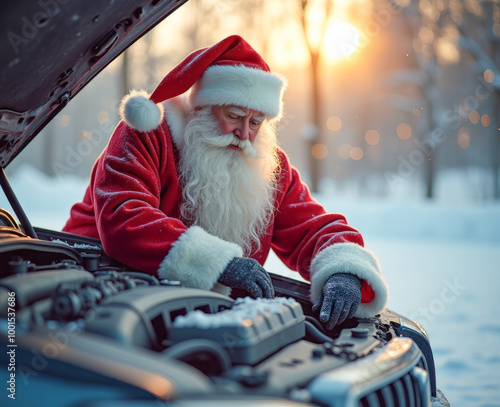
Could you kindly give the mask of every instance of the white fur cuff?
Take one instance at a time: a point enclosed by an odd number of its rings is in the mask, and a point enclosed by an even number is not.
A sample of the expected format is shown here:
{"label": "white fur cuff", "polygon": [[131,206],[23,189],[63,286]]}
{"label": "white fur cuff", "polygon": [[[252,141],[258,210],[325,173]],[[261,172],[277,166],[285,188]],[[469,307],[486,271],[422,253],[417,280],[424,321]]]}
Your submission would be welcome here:
{"label": "white fur cuff", "polygon": [[173,244],[169,252],[160,265],[158,271],[158,277],[166,279],[180,281],[185,287],[198,288],[208,290],[214,289],[219,292],[227,293],[227,287],[217,283],[218,277],[224,270],[230,261],[235,257],[241,257],[243,254],[241,247],[233,243],[227,242],[208,233],[198,226],[193,226],[180,236],[178,240]]}
{"label": "white fur cuff", "polygon": [[338,243],[322,250],[316,255],[311,264],[311,300],[314,304],[318,298],[325,283],[331,275],[338,273],[350,273],[367,282],[373,288],[376,297],[369,303],[361,303],[355,314],[356,317],[369,317],[373,316],[382,310],[386,305],[388,298],[388,286],[382,273],[377,259],[371,251],[359,245],[352,243]]}

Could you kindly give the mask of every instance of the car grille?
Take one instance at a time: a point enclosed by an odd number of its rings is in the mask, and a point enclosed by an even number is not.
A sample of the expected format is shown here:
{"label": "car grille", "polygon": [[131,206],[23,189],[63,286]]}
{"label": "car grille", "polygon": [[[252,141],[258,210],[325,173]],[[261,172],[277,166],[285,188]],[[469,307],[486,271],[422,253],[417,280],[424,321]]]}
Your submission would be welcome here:
{"label": "car grille", "polygon": [[413,407],[428,406],[428,393],[422,383],[422,378],[426,375],[427,369],[427,365],[425,359],[421,358],[419,362],[415,368],[401,377],[371,393],[361,398],[358,405],[364,407]]}
{"label": "car grille", "polygon": [[311,382],[309,389],[312,399],[322,405],[334,407],[428,407],[431,399],[430,383],[426,360],[418,347],[410,338],[396,337],[389,342],[386,347],[373,354],[355,361],[341,369],[335,369],[319,376]]}

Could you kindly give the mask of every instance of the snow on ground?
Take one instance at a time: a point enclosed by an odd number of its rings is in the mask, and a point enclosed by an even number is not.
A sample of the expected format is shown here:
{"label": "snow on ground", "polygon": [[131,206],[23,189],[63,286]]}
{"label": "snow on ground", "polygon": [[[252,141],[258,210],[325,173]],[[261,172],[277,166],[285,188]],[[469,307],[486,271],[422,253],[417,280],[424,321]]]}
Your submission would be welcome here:
{"label": "snow on ground", "polygon": [[[500,297],[497,290],[500,285],[500,204],[443,204],[401,199],[396,200],[340,199],[332,194],[316,196],[327,209],[345,214],[349,222],[363,233],[367,247],[376,252],[391,290],[389,308],[422,324],[429,334],[434,353],[437,371],[437,383],[453,407],[470,406],[485,407],[500,406]],[[14,190],[32,223],[36,226],[59,229],[65,224],[72,203],[81,199],[87,182],[78,178],[53,179],[30,168],[22,167],[9,177]],[[297,277],[295,273],[289,272],[275,256],[271,256],[265,266],[269,271]],[[1,196],[0,207],[10,208],[4,196]]]}
{"label": "snow on ground", "polygon": [[[365,245],[377,255],[390,288],[389,309],[420,322],[427,331],[433,348],[437,372],[437,384],[453,407],[487,407],[500,406],[500,298],[498,290],[500,286],[500,204],[454,206],[411,201],[384,202],[376,201],[350,202],[346,201],[334,202],[330,197],[317,196],[327,209],[345,214],[350,224],[359,229],[365,237]],[[270,270],[291,276],[297,275],[285,269],[274,255],[265,266]]]}

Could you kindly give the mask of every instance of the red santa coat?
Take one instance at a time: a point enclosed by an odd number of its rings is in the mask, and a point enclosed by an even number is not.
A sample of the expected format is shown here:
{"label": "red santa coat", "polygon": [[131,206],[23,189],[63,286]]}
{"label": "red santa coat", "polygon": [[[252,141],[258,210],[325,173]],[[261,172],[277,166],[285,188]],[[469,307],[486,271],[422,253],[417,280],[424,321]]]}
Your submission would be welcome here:
{"label": "red santa coat", "polygon": [[[153,275],[182,282],[185,286],[222,291],[226,288],[217,283],[218,277],[233,257],[243,255],[242,249],[237,245],[209,234],[200,227],[187,225],[180,212],[182,193],[178,170],[179,153],[185,122],[185,114],[175,101],[167,101],[165,119],[155,131],[140,132],[121,122],[117,127],[106,149],[97,160],[92,171],[90,183],[82,202],[75,204],[64,231],[100,239],[107,254],[127,265]],[[311,301],[316,301],[326,280],[335,273],[350,272],[362,279],[362,302],[355,315],[359,317],[371,316],[383,309],[388,297],[387,287],[376,257],[365,248],[361,234],[349,225],[342,214],[328,212],[314,199],[284,152],[279,150],[280,163],[279,182],[274,215],[267,232],[261,237],[261,249],[250,255],[263,265],[271,248],[286,265],[311,283]]]}

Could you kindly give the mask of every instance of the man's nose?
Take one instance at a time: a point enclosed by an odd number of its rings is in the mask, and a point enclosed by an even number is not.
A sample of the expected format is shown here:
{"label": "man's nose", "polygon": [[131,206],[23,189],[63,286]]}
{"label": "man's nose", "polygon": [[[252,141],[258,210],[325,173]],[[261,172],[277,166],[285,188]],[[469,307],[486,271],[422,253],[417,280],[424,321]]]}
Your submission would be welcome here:
{"label": "man's nose", "polygon": [[249,139],[249,133],[250,129],[249,128],[249,124],[246,120],[242,120],[238,125],[233,132],[233,134],[237,137],[242,140],[246,140]]}

